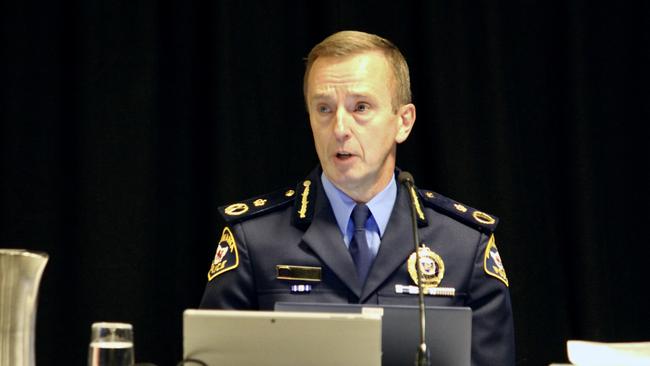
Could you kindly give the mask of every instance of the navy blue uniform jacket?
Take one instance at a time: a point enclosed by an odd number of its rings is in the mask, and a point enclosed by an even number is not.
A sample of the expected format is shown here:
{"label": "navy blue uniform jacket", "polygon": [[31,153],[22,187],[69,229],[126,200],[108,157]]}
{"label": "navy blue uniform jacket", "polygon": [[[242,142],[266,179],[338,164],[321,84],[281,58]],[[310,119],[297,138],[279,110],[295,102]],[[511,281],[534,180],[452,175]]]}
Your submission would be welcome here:
{"label": "navy blue uniform jacket", "polygon": [[[399,187],[395,205],[365,286],[359,284],[354,264],[346,247],[320,180],[320,169],[316,169],[296,187],[221,208],[227,222],[208,277],[208,282],[200,304],[201,308],[272,310],[277,301],[417,305],[418,295],[396,293],[396,285],[416,285],[408,273],[407,259],[414,252],[409,193],[403,186]],[[444,275],[438,287],[455,287],[455,296],[425,296],[426,306],[467,306],[473,310],[472,327],[472,365],[514,366],[514,336],[511,303],[505,274],[494,243],[493,234],[497,219],[430,191],[418,190],[418,204],[421,215],[418,221],[420,240],[444,261]],[[320,281],[307,281],[278,279],[278,265],[321,268]],[[291,285],[304,284],[311,286],[311,292],[291,291]]]}

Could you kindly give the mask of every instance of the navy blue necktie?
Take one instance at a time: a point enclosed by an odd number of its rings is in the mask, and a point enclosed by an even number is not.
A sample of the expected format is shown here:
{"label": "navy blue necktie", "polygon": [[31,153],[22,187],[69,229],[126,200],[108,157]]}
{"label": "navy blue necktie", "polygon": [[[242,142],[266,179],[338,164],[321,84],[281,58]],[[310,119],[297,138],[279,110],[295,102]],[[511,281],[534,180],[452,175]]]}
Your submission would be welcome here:
{"label": "navy blue necktie", "polygon": [[349,246],[349,250],[356,267],[358,276],[362,285],[364,284],[373,260],[373,256],[367,242],[365,228],[365,224],[370,214],[369,208],[364,204],[357,204],[353,210],[351,215],[354,226],[354,235]]}

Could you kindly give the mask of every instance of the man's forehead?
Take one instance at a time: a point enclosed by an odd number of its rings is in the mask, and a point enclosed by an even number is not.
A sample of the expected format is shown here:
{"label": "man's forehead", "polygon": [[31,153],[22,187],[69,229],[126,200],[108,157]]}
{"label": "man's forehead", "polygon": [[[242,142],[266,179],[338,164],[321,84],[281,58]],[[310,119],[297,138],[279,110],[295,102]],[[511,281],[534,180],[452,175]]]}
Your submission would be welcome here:
{"label": "man's forehead", "polygon": [[312,66],[310,74],[313,74],[315,70],[321,70],[324,68],[353,68],[359,71],[367,70],[369,68],[380,68],[383,66],[387,68],[389,67],[388,61],[383,52],[376,50],[371,50],[344,56],[321,56],[315,60]]}
{"label": "man's forehead", "polygon": [[344,57],[325,57],[321,59],[317,59],[309,75],[309,89],[310,99],[325,98],[343,92],[347,95],[354,96],[362,96],[383,91],[386,87],[390,87],[390,81],[392,74],[382,53],[372,52]]}

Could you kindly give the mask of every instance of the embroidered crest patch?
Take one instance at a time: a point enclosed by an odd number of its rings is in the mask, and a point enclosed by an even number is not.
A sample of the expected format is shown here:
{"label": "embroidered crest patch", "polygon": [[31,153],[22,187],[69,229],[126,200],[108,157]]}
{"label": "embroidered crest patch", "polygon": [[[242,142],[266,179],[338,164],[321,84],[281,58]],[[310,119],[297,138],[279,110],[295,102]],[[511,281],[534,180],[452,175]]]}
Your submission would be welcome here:
{"label": "embroidered crest patch", "polygon": [[222,233],[222,235],[216,249],[215,256],[212,262],[211,267],[208,273],[208,281],[210,281],[219,275],[225,272],[236,268],[239,264],[238,251],[234,236],[229,228],[225,227]]}
{"label": "embroidered crest patch", "polygon": [[484,269],[487,274],[501,280],[506,286],[510,286],[508,280],[501,258],[497,249],[494,235],[492,235],[489,240],[485,253],[484,258]]}

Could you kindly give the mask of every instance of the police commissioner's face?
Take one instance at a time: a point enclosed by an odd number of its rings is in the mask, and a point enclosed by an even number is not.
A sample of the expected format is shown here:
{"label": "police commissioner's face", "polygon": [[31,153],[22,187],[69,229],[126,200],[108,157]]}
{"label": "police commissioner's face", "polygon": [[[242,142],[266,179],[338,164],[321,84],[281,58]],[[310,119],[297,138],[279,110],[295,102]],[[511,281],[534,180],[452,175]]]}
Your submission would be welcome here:
{"label": "police commissioner's face", "polygon": [[402,105],[395,111],[392,104],[394,93],[392,71],[383,54],[379,51],[371,51],[344,57],[321,57],[314,62],[308,77],[307,97],[310,122],[316,149],[322,168],[330,181],[352,198],[359,202],[367,202],[387,185],[393,174],[395,164],[396,144],[406,141],[415,120],[415,108],[412,104]]}

